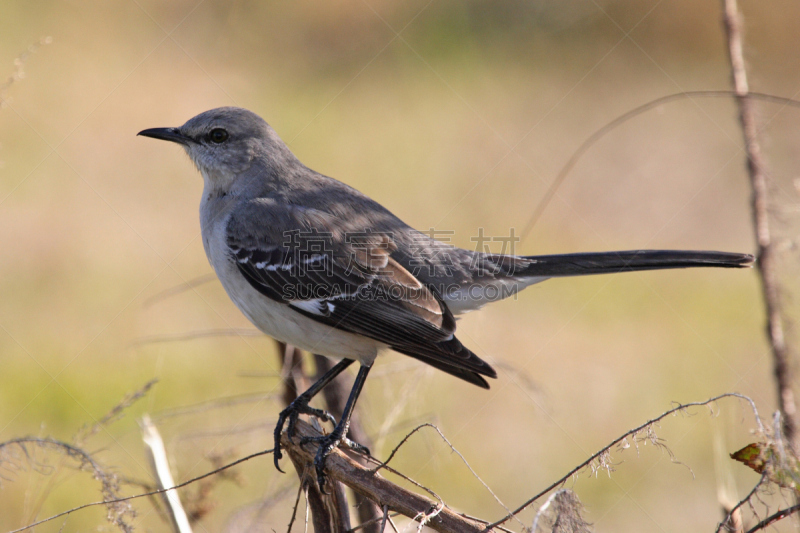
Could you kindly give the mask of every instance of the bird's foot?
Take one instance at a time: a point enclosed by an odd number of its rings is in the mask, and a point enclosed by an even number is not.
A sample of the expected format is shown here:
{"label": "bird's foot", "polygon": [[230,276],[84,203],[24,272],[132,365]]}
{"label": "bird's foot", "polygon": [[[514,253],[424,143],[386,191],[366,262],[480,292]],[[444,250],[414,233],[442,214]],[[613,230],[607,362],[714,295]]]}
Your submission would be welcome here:
{"label": "bird's foot", "polygon": [[318,444],[318,449],[315,457],[314,464],[317,476],[317,480],[321,491],[327,493],[324,488],[325,482],[325,478],[324,469],[327,458],[337,446],[343,446],[359,453],[366,455],[370,455],[370,451],[367,447],[345,437],[346,429],[340,422],[331,434],[318,437],[303,437],[300,442],[301,446],[309,442],[314,442]]}
{"label": "bird's foot", "polygon": [[274,430],[274,463],[277,470],[283,473],[279,465],[279,461],[282,457],[280,441],[284,426],[288,420],[287,433],[290,438],[293,437],[296,423],[300,414],[306,414],[335,424],[335,420],[331,414],[324,410],[313,408],[308,405],[310,398],[302,394],[280,413],[278,421]]}

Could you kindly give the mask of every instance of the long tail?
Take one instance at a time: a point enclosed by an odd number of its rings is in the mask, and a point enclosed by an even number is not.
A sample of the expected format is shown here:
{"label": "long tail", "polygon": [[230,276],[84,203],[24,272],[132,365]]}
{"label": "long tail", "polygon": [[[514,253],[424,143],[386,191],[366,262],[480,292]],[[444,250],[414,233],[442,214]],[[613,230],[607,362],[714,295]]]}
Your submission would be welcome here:
{"label": "long tail", "polygon": [[634,250],[630,251],[567,254],[557,255],[527,256],[523,258],[531,262],[522,269],[514,272],[514,277],[558,277],[635,271],[698,267],[744,268],[752,266],[755,259],[752,255],[747,254],[707,251],[653,250]]}

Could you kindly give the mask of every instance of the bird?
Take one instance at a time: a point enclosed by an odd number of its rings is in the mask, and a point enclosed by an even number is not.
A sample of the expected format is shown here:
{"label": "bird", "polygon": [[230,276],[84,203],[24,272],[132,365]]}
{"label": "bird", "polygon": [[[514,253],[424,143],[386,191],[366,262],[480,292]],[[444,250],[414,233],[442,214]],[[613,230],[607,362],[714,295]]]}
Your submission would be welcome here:
{"label": "bird", "polygon": [[[200,208],[202,242],[209,261],[230,299],[258,329],[272,338],[340,361],[280,413],[274,432],[274,464],[280,472],[281,439],[285,426],[290,438],[300,413],[335,423],[331,433],[311,439],[319,442],[314,464],[320,488],[324,486],[326,457],[340,445],[367,454],[367,448],[346,438],[350,417],[376,356],[387,350],[400,352],[481,388],[490,388],[486,378],[497,378],[497,372],[456,338],[456,317],[517,293],[527,287],[550,278],[691,267],[751,267],[755,259],[751,254],[684,250],[643,250],[522,256],[458,248],[409,226],[379,203],[353,188],[304,166],[265,120],[246,108],[222,107],[202,112],[179,127],[149,128],[137,134],[180,144],[202,176],[204,184]],[[308,404],[317,393],[356,360],[361,364],[340,421]]]}

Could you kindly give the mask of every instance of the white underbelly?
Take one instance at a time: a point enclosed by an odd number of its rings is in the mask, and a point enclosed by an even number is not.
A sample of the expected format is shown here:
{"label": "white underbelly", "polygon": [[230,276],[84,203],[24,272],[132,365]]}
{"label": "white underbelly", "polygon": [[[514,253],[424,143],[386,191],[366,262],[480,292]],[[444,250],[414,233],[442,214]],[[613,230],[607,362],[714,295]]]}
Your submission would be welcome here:
{"label": "white underbelly", "polygon": [[[371,365],[382,345],[374,340],[330,327],[305,316],[294,310],[287,305],[276,302],[256,291],[237,270],[224,277],[229,281],[223,283],[224,288],[233,301],[248,319],[261,331],[274,338],[309,352],[337,358],[357,359],[364,363]],[[229,263],[232,270],[237,268]]]}
{"label": "white underbelly", "polygon": [[[235,265],[224,253],[211,253],[214,246],[226,246],[223,235],[210,235],[210,241],[205,245],[212,266],[231,300],[258,329],[277,340],[293,345],[309,352],[336,358],[356,359],[370,366],[380,350],[387,347],[383,344],[368,338],[333,328],[309,318],[292,309],[288,305],[277,302],[260,293],[250,285]],[[224,227],[223,223],[217,227]]]}

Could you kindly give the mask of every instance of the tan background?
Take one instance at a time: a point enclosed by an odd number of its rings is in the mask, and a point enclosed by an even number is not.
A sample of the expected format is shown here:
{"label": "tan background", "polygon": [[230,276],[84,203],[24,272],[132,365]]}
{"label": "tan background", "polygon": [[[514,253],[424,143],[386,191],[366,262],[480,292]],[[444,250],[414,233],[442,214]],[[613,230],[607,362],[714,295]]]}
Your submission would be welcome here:
{"label": "tan background", "polygon": [[[454,230],[451,242],[468,248],[481,226],[488,236],[520,231],[557,172],[583,140],[617,115],[656,97],[685,90],[728,89],[729,79],[718,1],[489,2],[356,0],[343,2],[151,1],[5,1],[0,5],[0,76],[14,72],[13,59],[41,37],[53,37],[24,63],[25,76],[3,92],[10,100],[0,116],[0,441],[31,434],[68,440],[152,377],[161,381],[146,398],[85,444],[104,465],[133,480],[150,478],[136,419],[147,411],[162,429],[179,481],[210,470],[209,453],[237,457],[271,446],[270,434],[279,405],[263,396],[277,392],[276,356],[272,342],[262,337],[217,336],[165,343],[142,342],[157,336],[251,327],[214,281],[148,306],[147,299],[210,272],[200,241],[197,209],[202,181],[177,147],[134,136],[146,127],[177,126],[198,112],[221,105],[242,105],[262,115],[308,166],[365,191],[416,227]],[[506,504],[515,507],[621,433],[670,407],[670,402],[700,400],[729,390],[749,394],[768,418],[775,406],[757,279],[753,271],[694,270],[550,281],[460,321],[459,337],[502,370],[491,391],[481,391],[393,353],[378,362],[360,403],[366,428],[380,443],[372,452],[383,458],[411,427],[433,420]],[[748,190],[734,105],[728,100],[692,99],[662,106],[611,132],[581,159],[518,252],[527,254],[640,248],[688,248],[752,252]],[[718,481],[732,475],[737,500],[758,478],[724,457],[751,440],[752,417],[742,404],[729,400],[708,411],[667,419],[658,432],[688,471],[651,446],[614,454],[616,473],[580,476],[573,484],[598,531],[712,531],[719,518]],[[792,97],[798,92],[800,4],[787,0],[743,3],[752,89]],[[58,456],[39,452],[36,459],[0,469],[0,532],[98,498],[97,481],[68,467],[43,476],[33,466],[58,465]],[[462,510],[492,520],[504,512],[433,432],[422,433],[397,457],[397,466]],[[798,110],[773,105],[759,106],[775,187],[781,238],[791,239],[797,227]],[[239,510],[296,483],[262,457],[238,469],[242,483],[222,482],[210,498],[217,504],[196,531],[221,531]],[[37,531],[109,530],[100,508],[40,527]],[[262,399],[190,414],[170,410],[246,393],[258,393]],[[286,529],[294,492],[268,509],[264,531]],[[137,501],[136,531],[168,531],[149,502]],[[786,252],[784,270],[792,274],[796,257]]]}

